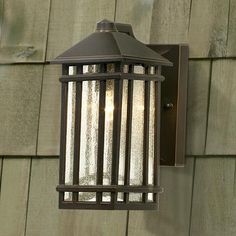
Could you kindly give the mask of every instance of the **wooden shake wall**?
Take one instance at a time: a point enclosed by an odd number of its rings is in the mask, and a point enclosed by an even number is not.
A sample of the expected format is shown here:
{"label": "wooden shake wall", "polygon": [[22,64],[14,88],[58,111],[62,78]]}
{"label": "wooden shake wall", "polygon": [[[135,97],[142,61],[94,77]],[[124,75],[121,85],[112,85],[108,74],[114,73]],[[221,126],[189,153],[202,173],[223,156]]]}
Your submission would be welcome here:
{"label": "wooden shake wall", "polygon": [[[236,0],[230,0],[40,0],[0,0],[0,151],[0,236],[63,236],[67,235],[104,236],[188,236],[232,236],[236,234],[236,101]],[[94,31],[95,23],[104,18],[132,24],[135,35],[138,39],[146,43],[190,43],[188,105],[187,128],[187,163],[185,168],[161,168],[161,184],[166,191],[161,195],[160,212],[130,211],[112,211],[58,210],[58,195],[55,190],[58,180],[59,131],[60,115],[60,85],[58,81],[61,66],[49,65],[47,62]]]}

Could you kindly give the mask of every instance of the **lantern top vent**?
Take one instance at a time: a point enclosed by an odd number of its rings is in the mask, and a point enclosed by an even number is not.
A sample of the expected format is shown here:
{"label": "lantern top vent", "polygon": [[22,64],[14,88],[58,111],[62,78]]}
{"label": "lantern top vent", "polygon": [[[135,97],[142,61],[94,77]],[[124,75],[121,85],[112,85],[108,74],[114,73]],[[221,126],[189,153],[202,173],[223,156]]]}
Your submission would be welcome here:
{"label": "lantern top vent", "polygon": [[106,20],[101,20],[103,21],[98,22],[96,32],[93,33],[51,61],[51,63],[59,64],[80,63],[87,63],[114,62],[121,62],[147,64],[153,65],[157,65],[172,66],[171,62],[153,50],[149,48],[144,44],[136,39],[133,35],[132,29],[131,25],[116,23]]}

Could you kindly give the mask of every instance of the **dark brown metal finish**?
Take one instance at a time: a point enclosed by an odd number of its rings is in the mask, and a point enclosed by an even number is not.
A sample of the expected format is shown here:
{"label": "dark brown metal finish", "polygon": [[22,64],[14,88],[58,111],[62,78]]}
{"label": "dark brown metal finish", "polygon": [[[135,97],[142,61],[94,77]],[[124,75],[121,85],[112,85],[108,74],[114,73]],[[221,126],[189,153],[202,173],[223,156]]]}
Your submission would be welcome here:
{"label": "dark brown metal finish", "polygon": [[60,81],[62,82],[75,81],[86,81],[93,80],[116,79],[120,79],[139,80],[148,81],[152,80],[157,81],[164,81],[164,76],[158,75],[146,75],[140,74],[124,73],[116,72],[114,73],[96,73],[92,74],[74,75],[65,75],[60,77]]}
{"label": "dark brown metal finish", "polygon": [[[89,35],[89,36],[78,43],[50,62],[53,63],[84,63],[82,64],[91,63],[102,62],[117,61],[121,62],[128,61],[139,63],[144,63],[154,65],[163,65],[170,66],[173,64],[162,56],[149,48],[144,44],[128,34],[128,33],[119,32],[114,22],[110,22],[106,20],[104,20],[98,23],[98,31]],[[117,24],[118,28],[121,27]],[[124,29],[122,27],[122,32]]]}
{"label": "dark brown metal finish", "polygon": [[[124,185],[129,185],[130,183],[130,170],[131,152],[131,144],[132,126],[133,100],[133,87],[134,85],[133,80],[128,80],[128,92],[127,111],[127,119],[126,134],[126,138],[125,157],[125,166],[124,181]],[[129,201],[129,193],[124,192],[124,199],[125,203],[128,203]],[[134,69],[134,67],[130,65],[129,68],[129,72],[132,73]]]}
{"label": "dark brown metal finish", "polygon": [[173,62],[173,67],[169,67],[167,68],[163,67],[162,71],[162,75],[166,78],[162,84],[161,107],[162,105],[161,116],[161,165],[172,166],[183,166],[185,162],[185,153],[186,119],[186,112],[187,90],[188,68],[188,45],[148,45],[148,46]]}
{"label": "dark brown metal finish", "polygon": [[97,204],[92,202],[88,203],[89,202],[80,202],[79,204],[74,202],[67,202],[65,201],[60,203],[60,209],[83,209],[102,210],[157,210],[158,205],[156,203],[150,202],[145,203],[139,202],[122,203],[118,202],[114,204],[111,205],[110,203],[102,202],[101,204]]}
{"label": "dark brown metal finish", "polygon": [[[79,184],[79,168],[80,160],[79,162],[80,156],[80,140],[81,122],[81,113],[82,95],[82,82],[77,82],[76,85],[76,99],[75,118],[76,122],[75,123],[74,143],[74,154],[73,173],[73,184]],[[73,193],[73,201],[78,201],[78,193]]]}
{"label": "dark brown metal finish", "polygon": [[[143,137],[144,142],[143,151],[144,149],[143,164],[143,186],[146,186],[148,183],[148,175],[149,151],[149,121],[150,103],[150,81],[145,81],[145,87],[144,110],[144,139]],[[147,193],[143,193],[143,195],[142,197],[144,202],[147,202],[148,198],[148,197]]]}
{"label": "dark brown metal finish", "polygon": [[[60,148],[60,163],[59,180],[59,184],[64,184],[65,182],[65,161],[66,143],[66,132],[67,114],[67,100],[68,84],[66,83],[62,83],[61,92],[61,129]],[[64,200],[64,193],[59,193],[59,202],[60,202]]]}
{"label": "dark brown metal finish", "polygon": [[[161,118],[160,114],[161,106],[160,100],[161,96],[161,86],[160,82],[155,82],[155,106],[154,129],[155,127],[154,136],[155,145],[154,148],[154,186],[158,186],[159,188],[159,177],[160,169],[159,171],[160,161],[160,122]],[[154,202],[158,203],[158,194],[155,194],[155,192],[153,198]],[[160,73],[161,68],[158,69],[159,73]]]}
{"label": "dark brown metal finish", "polygon": [[[128,203],[124,201],[120,202],[117,201],[113,202],[100,202],[99,204],[96,202],[79,201],[77,202],[62,201],[60,205],[60,209],[92,209],[115,210],[113,209],[120,210],[153,210],[157,209],[157,204],[153,202],[145,202],[141,201],[129,202]],[[112,195],[116,195],[119,193],[149,193],[158,194],[161,189],[157,187],[149,186],[140,186],[110,185],[106,186],[102,185],[93,186],[89,186],[69,185],[71,186],[63,185],[59,185],[56,190],[63,193],[66,192],[73,192],[71,193],[80,192],[95,192],[98,194],[102,194],[102,192],[111,192]]]}
{"label": "dark brown metal finish", "polygon": [[[114,185],[118,185],[119,164],[120,144],[121,121],[122,101],[123,80],[115,80],[114,87],[114,99],[113,126],[113,134],[112,153],[112,169],[111,184]],[[117,193],[111,193],[111,202],[114,203],[117,201]]]}
{"label": "dark brown metal finish", "polygon": [[148,186],[138,186],[132,185],[134,186],[128,185],[95,185],[97,186],[89,185],[60,185],[55,189],[60,192],[66,191],[67,192],[76,192],[80,191],[85,192],[124,192],[141,193],[158,193],[160,190],[160,188],[155,186],[154,188],[152,185]]}
{"label": "dark brown metal finish", "polygon": [[[104,140],[105,120],[105,111],[106,91],[106,81],[100,81],[100,85],[99,104],[99,110],[98,137],[98,145],[97,164],[97,185],[102,185],[103,183],[103,173],[104,153]],[[97,193],[97,203],[100,203],[102,200],[102,193]]]}

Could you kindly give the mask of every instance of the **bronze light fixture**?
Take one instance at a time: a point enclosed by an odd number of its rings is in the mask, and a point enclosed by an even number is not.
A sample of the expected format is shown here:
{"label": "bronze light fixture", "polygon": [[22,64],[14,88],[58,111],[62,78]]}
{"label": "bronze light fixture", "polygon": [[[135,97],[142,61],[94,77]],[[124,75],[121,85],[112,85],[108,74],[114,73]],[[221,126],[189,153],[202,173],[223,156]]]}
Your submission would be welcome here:
{"label": "bronze light fixture", "polygon": [[[185,111],[187,47],[182,45],[146,45],[135,39],[131,26],[103,20],[97,24],[97,28],[95,32],[56,58],[51,62],[62,64],[62,75],[60,79],[62,86],[61,115],[60,174],[58,189],[59,193],[59,208],[70,209],[102,209],[147,210],[158,209],[158,196],[161,189],[159,180],[160,168],[160,162],[165,165],[182,165],[184,161],[185,125]],[[171,81],[166,83],[167,96],[162,99],[161,90],[161,84],[164,79],[162,68],[166,68],[166,73]],[[174,65],[166,58],[162,56],[158,52],[174,60]],[[161,123],[162,114],[165,122]],[[162,124],[164,129],[162,135]]]}

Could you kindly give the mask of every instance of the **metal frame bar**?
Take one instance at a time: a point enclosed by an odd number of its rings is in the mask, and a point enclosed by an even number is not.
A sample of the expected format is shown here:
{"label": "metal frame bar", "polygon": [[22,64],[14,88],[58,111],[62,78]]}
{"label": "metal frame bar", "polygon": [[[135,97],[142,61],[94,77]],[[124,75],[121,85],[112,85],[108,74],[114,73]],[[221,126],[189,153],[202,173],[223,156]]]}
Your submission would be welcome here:
{"label": "metal frame bar", "polygon": [[[81,118],[82,92],[82,81],[76,83],[76,99],[75,118],[75,124],[74,143],[74,150],[73,177],[73,184],[79,184],[79,176],[80,156],[80,140],[81,122]],[[78,193],[73,193],[72,197],[73,199],[73,201],[78,201]],[[80,73],[82,73],[82,66],[78,66],[76,70]]]}
{"label": "metal frame bar", "polygon": [[[143,141],[144,139],[143,148],[144,149],[143,156],[143,184],[145,187],[148,183],[148,172],[149,154],[149,125],[150,107],[150,81],[145,81],[144,87],[145,85],[144,104],[144,134]],[[143,202],[147,202],[148,198],[146,197],[148,197],[146,193],[143,193],[142,200],[143,198]]]}
{"label": "metal frame bar", "polygon": [[[102,80],[100,81],[99,106],[99,111],[98,130],[98,143],[97,162],[97,185],[102,185],[103,183],[103,173],[104,153],[104,141],[105,121],[105,113],[106,93],[106,80]],[[97,203],[100,203],[102,200],[102,193],[97,193],[96,197]],[[104,63],[102,67],[101,65],[101,69],[104,73],[105,69]]]}
{"label": "metal frame bar", "polygon": [[[111,183],[112,185],[116,185],[118,184],[119,164],[120,142],[121,122],[122,101],[123,87],[123,80],[115,80],[114,87],[114,103],[113,122],[113,130],[112,149],[112,164]],[[115,203],[117,199],[117,194],[112,192],[111,196],[111,200],[114,204]]]}
{"label": "metal frame bar", "polygon": [[59,192],[118,192],[137,193],[157,193],[161,191],[161,188],[157,186],[153,185],[140,186],[130,185],[95,185],[97,186],[91,185],[69,185],[61,184],[63,185],[58,185],[56,189]]}
{"label": "metal frame bar", "polygon": [[128,203],[118,202],[114,204],[112,204],[109,202],[102,202],[99,204],[98,204],[95,202],[89,202],[91,203],[83,202],[70,202],[62,201],[64,202],[60,202],[59,208],[62,209],[83,209],[102,210],[157,210],[158,207],[156,203],[150,202],[145,203],[139,202],[130,202]]}
{"label": "metal frame bar", "polygon": [[78,75],[64,75],[60,77],[60,81],[63,82],[75,81],[94,80],[119,79],[138,80],[151,81],[149,80],[159,81],[163,81],[164,79],[164,77],[160,75],[154,75],[140,74],[122,73],[118,72],[112,73],[104,73],[103,72],[99,73],[84,74]]}
{"label": "metal frame bar", "polygon": [[[160,126],[155,124],[155,141],[156,143],[154,153],[154,185],[148,185],[149,141],[150,93],[150,81],[154,81],[155,85],[155,96],[156,100],[155,119],[155,123],[158,123],[160,118],[160,86],[162,77],[159,69],[158,74],[152,75],[148,75],[148,67],[145,67],[145,75],[139,74],[132,74],[134,71],[134,65],[129,65],[129,73],[122,74],[122,79],[117,75],[121,68],[121,64],[116,64],[115,73],[106,73],[106,64],[101,64],[101,73],[96,74],[100,80],[99,101],[98,134],[97,171],[97,181],[95,186],[83,186],[79,185],[79,165],[81,118],[81,113],[82,83],[88,77],[94,78],[94,74],[83,76],[79,75],[83,70],[78,67],[77,75],[68,76],[64,65],[64,70],[62,83],[63,87],[62,98],[62,132],[64,129],[64,137],[62,133],[61,144],[60,180],[57,189],[59,193],[59,204],[60,208],[67,209],[127,209],[133,210],[156,209],[158,200],[158,194],[161,190],[159,187],[159,172],[158,168],[159,162],[159,138]],[[143,146],[144,150],[143,159],[143,177],[142,186],[130,186],[131,137],[132,129],[133,97],[133,93],[134,79],[138,78],[140,79],[144,76],[148,80],[144,80],[144,88],[145,92],[144,105],[144,142]],[[65,185],[65,152],[65,137],[66,124],[67,92],[67,82],[76,81],[76,116],[74,154],[73,185]],[[112,160],[111,185],[103,185],[104,144],[105,120],[106,90],[106,83],[107,79],[111,79],[110,75],[114,75],[114,98],[113,127]],[[128,79],[127,112],[126,135],[125,160],[125,168],[124,185],[118,185],[119,163],[120,140],[123,85],[123,78]],[[79,193],[92,192],[96,193],[96,199],[94,202],[82,201],[79,200]],[[142,201],[135,202],[130,199],[130,193],[138,193],[142,194]],[[111,199],[108,203],[103,201],[102,196],[105,191],[111,193]],[[64,201],[64,192],[71,192],[73,197],[71,201]],[[118,193],[124,193],[124,198],[122,202],[117,199]],[[148,193],[152,193],[154,197],[152,201],[148,202]],[[105,73],[107,76],[102,78]],[[152,78],[160,78],[157,80]]]}

